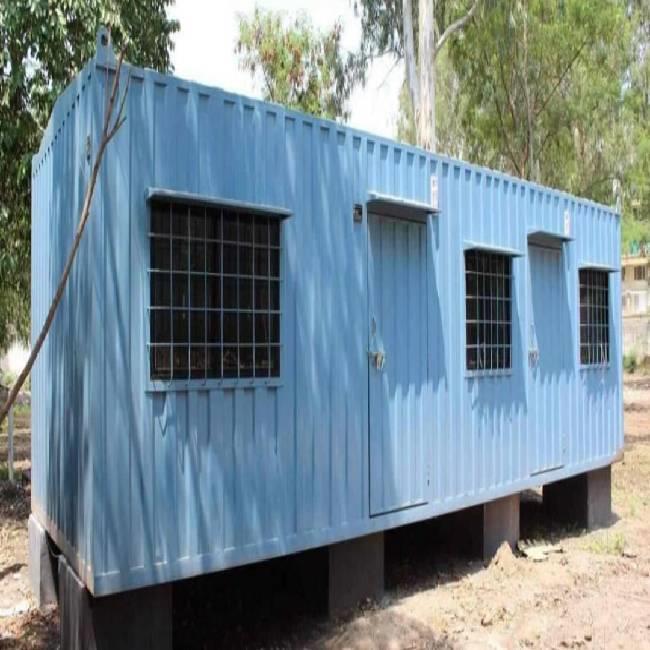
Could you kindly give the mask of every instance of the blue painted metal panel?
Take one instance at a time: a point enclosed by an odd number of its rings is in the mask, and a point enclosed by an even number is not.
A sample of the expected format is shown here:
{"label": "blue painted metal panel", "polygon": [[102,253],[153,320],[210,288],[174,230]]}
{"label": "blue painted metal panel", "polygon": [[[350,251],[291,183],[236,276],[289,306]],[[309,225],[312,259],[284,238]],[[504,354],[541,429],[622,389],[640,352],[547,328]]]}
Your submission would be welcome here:
{"label": "blue painted metal panel", "polygon": [[[102,339],[93,335],[88,308],[94,288],[91,275],[88,271],[93,254],[91,241],[86,237],[81,245],[64,294],[45,343],[32,371],[33,392],[32,423],[33,492],[32,509],[66,553],[85,580],[92,584],[91,518],[92,514],[92,478],[90,458],[93,426],[96,404],[90,394],[92,379],[101,368],[91,363],[92,350]],[[94,78],[94,64],[90,63],[56,102],[39,151],[32,160],[32,344],[42,327],[73,240],[87,182],[89,169],[86,159],[86,136],[92,131]]]}
{"label": "blue painted metal panel", "polygon": [[375,515],[423,504],[428,500],[429,465],[428,442],[435,430],[428,408],[431,399],[427,342],[428,319],[427,224],[391,219],[370,213],[368,217],[369,237],[368,272],[369,334],[368,356],[369,372],[370,508],[370,515]]}
{"label": "blue painted metal panel", "polygon": [[529,300],[528,307],[528,363],[530,371],[527,396],[529,427],[534,443],[530,448],[530,466],[533,473],[541,473],[562,467],[565,462],[568,435],[566,394],[573,365],[571,343],[572,330],[565,268],[566,260],[561,249],[552,249],[531,245],[528,249]]}
{"label": "blue painted metal panel", "polygon": [[[33,377],[34,506],[67,554],[74,557],[93,593],[103,594],[207,572],[341,540],[447,512],[610,463],[622,448],[620,282],[618,272],[610,277],[611,364],[603,368],[581,368],[578,353],[578,267],[585,262],[619,268],[620,223],[613,210],[571,196],[272,105],[129,66],[128,120],[107,153],[89,226],[68,292]],[[281,377],[271,385],[243,379],[222,385],[187,380],[168,390],[152,390],[148,375],[148,187],[284,208],[291,214],[281,227]],[[87,175],[86,136],[95,149],[112,72],[95,59],[58,101],[33,170],[33,308],[35,333],[42,320],[70,243]],[[465,371],[464,247],[468,241],[522,255],[513,259],[513,369],[498,376],[474,376]],[[438,213],[421,224],[399,225],[409,236],[395,238],[394,271],[381,318],[397,317],[395,332],[381,331],[390,347],[387,370],[394,370],[388,394],[368,387],[369,297],[377,279],[368,268],[376,249],[366,213],[360,224],[353,219],[353,205],[367,203],[371,192],[402,199],[404,206],[430,204],[431,176],[437,178]],[[388,446],[380,464],[370,451],[376,432],[372,413],[389,413],[392,401],[404,407],[394,426],[413,433],[406,445]],[[527,235],[538,231],[563,234],[562,253],[531,254]],[[373,503],[371,484],[389,467],[396,490],[386,502]],[[535,313],[561,311],[564,345],[552,347],[546,320]],[[529,368],[530,326],[534,324],[542,367]],[[425,351],[426,368],[406,365]],[[561,460],[561,468],[535,474]],[[422,421],[408,426],[406,414]],[[393,510],[416,501],[420,507]]]}

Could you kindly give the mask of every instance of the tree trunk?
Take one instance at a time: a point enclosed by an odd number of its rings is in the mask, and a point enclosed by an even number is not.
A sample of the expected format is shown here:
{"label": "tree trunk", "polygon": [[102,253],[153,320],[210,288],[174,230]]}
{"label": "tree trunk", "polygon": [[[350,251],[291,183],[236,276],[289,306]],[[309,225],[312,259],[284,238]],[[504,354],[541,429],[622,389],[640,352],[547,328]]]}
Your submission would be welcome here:
{"label": "tree trunk", "polygon": [[416,55],[414,41],[413,18],[413,9],[411,0],[403,0],[403,8],[402,19],[404,46],[405,70],[408,89],[414,118],[417,142],[419,142],[418,129],[418,115],[420,99],[419,84],[419,80],[417,74]]}
{"label": "tree trunk", "polygon": [[436,42],[435,19],[435,8],[436,0],[419,0],[418,13],[418,45],[417,60],[414,46],[413,9],[412,0],[403,0],[402,13],[403,43],[406,71],[406,76],[413,112],[417,145],[434,152],[437,148],[436,127],[436,62],[438,54],[451,35],[464,28],[477,11],[480,0],[475,0],[465,15],[449,25]]}
{"label": "tree trunk", "polygon": [[434,8],[432,0],[419,0],[419,27],[418,40],[419,78],[420,100],[418,109],[416,113],[416,126],[418,145],[430,151],[436,151],[435,120],[435,64]]}

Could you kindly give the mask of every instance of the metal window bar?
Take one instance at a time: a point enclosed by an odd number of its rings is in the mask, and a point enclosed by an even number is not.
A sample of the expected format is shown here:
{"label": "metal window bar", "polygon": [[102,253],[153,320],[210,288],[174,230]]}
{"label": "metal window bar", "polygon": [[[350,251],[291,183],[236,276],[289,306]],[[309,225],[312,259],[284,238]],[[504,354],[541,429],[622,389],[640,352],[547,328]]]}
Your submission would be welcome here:
{"label": "metal window bar", "polygon": [[495,371],[511,369],[511,259],[505,255],[474,250],[470,250],[465,253],[466,275],[466,368],[471,371]]}
{"label": "metal window bar", "polygon": [[[151,244],[149,276],[150,280],[150,371],[152,379],[195,379],[222,378],[227,374],[235,378],[279,376],[280,266],[279,224],[269,218],[222,209],[198,208],[170,201],[165,207],[168,224],[161,230],[161,204],[152,204],[151,223],[149,234]],[[217,245],[213,253],[219,256],[218,272],[209,271],[208,243]],[[203,304],[195,303],[193,280],[197,277],[202,278]],[[219,296],[209,295],[208,278],[218,278]],[[264,341],[257,339],[258,316],[263,316]],[[211,316],[209,333],[208,316],[219,313],[219,333],[213,332],[214,323]],[[231,330],[226,341],[225,317],[233,313]],[[248,297],[245,305],[241,295],[242,281],[248,281]],[[156,240],[166,240],[167,249],[156,253]],[[229,301],[225,307],[225,280],[230,280]],[[250,256],[247,268],[242,267],[241,257],[246,250]],[[203,327],[203,337],[196,341],[194,326]],[[196,242],[201,242],[196,248],[203,257],[199,264],[193,254]],[[225,258],[226,246],[232,253],[226,274]],[[232,230],[226,235],[224,224],[226,211]],[[186,294],[175,295],[176,289],[184,284]],[[227,353],[233,366],[228,372],[225,365]],[[261,256],[263,266],[258,266],[258,250],[264,251]],[[260,293],[264,304],[257,304]],[[257,284],[265,288],[261,292],[256,289]],[[181,331],[174,327],[181,322]],[[162,316],[167,312],[168,322]],[[157,253],[162,259],[155,260]]]}
{"label": "metal window bar", "polygon": [[606,365],[609,361],[609,300],[608,273],[601,271],[584,269],[579,272],[580,314],[580,361],[582,365]]}
{"label": "metal window bar", "polygon": [[173,309],[174,299],[174,276],[172,243],[172,228],[173,208],[171,202],[169,205],[169,226],[168,230],[169,238],[169,270],[170,284],[169,310],[170,325],[169,358],[169,364],[170,380],[174,378],[174,313]]}

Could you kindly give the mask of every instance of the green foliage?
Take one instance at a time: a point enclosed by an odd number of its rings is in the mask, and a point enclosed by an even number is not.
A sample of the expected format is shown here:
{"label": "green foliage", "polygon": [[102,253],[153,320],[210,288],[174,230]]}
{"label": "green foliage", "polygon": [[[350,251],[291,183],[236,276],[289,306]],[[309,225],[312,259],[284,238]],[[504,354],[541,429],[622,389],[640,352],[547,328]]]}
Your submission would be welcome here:
{"label": "green foliage", "polygon": [[650,0],[636,0],[630,3],[631,51],[631,61],[626,81],[624,111],[625,128],[623,135],[627,156],[622,175],[622,199],[624,218],[624,234],[628,234],[628,239],[650,242],[650,4]]}
{"label": "green foliage", "polygon": [[115,46],[120,49],[126,43],[126,59],[136,64],[163,70],[170,69],[171,34],[178,30],[178,24],[166,17],[166,8],[173,0],[5,0],[0,3],[0,132],[0,279],[0,351],[14,338],[27,339],[29,324],[30,242],[30,204],[29,187],[32,155],[36,152],[54,101],[84,63],[94,54],[96,31],[101,24],[110,28]]}
{"label": "green foliage", "polygon": [[627,547],[625,536],[620,532],[616,532],[606,531],[606,532],[593,535],[588,538],[585,548],[589,552],[600,555],[608,555],[623,556]]}
{"label": "green foliage", "polygon": [[637,357],[635,352],[631,352],[627,354],[624,354],[623,359],[623,367],[625,372],[632,374],[634,373],[637,367]]}
{"label": "green foliage", "polygon": [[[462,150],[462,139],[458,137],[458,121],[453,118],[456,105],[463,100],[457,74],[448,59],[446,44],[456,39],[472,18],[480,0],[426,0],[432,3],[433,11],[430,17],[432,34],[431,61],[422,63],[419,51],[420,12],[427,6],[420,3],[411,3],[412,47],[415,51],[409,53],[407,43],[410,39],[404,36],[404,3],[400,0],[357,0],[354,8],[361,14],[362,38],[360,51],[355,58],[355,81],[364,81],[367,68],[373,59],[387,55],[391,56],[397,60],[404,59],[407,72],[410,68],[409,60],[414,67],[412,74],[406,76],[405,86],[400,93],[400,116],[398,120],[398,139],[458,156]],[[423,97],[421,87],[429,87],[435,105],[432,113],[429,99]],[[420,114],[416,129],[415,112]]]}
{"label": "green foliage", "polygon": [[416,131],[413,110],[406,81],[404,81],[400,89],[399,96],[399,111],[397,121],[397,132],[396,136],[399,141],[414,145],[416,144]]}
{"label": "green foliage", "polygon": [[282,13],[256,8],[252,16],[239,16],[239,38],[236,48],[242,68],[255,76],[258,72],[262,77],[264,99],[329,119],[346,118],[345,102],[349,98],[353,76],[353,59],[351,55],[345,56],[341,50],[341,25],[337,22],[329,31],[323,32],[315,29],[305,14],[299,14],[294,20],[287,20]]}
{"label": "green foliage", "polygon": [[[402,0],[355,0],[354,5],[360,16],[362,32],[361,47],[356,61],[363,74],[370,60],[389,53],[400,60],[404,55],[403,45]],[[436,39],[440,37],[451,23],[466,14],[472,3],[468,0],[436,0],[434,6],[434,26]],[[413,2],[413,22],[415,43],[418,39],[418,2]]]}
{"label": "green foliage", "polygon": [[635,217],[632,210],[625,211],[622,223],[622,244],[623,252],[631,252],[633,243],[639,244],[650,243],[650,220],[647,216],[645,219]]}
{"label": "green foliage", "polygon": [[16,379],[16,374],[7,370],[0,370],[0,384],[6,387],[11,387]]}
{"label": "green foliage", "polygon": [[[556,187],[607,204],[618,204],[621,211],[624,251],[632,241],[650,243],[650,0],[552,0],[506,0],[499,2],[486,0],[470,25],[451,42],[449,49],[442,52],[438,60],[437,104],[439,151]],[[380,0],[371,0],[362,4],[375,10],[363,14],[371,24],[363,28],[378,47],[392,48],[399,44],[399,24],[387,19],[390,13]],[[413,143],[412,113],[406,93],[401,98],[398,137]]]}
{"label": "green foliage", "polygon": [[506,0],[484,6],[479,18],[452,45],[452,58],[466,99],[459,113],[469,159],[510,173],[611,203],[613,179],[618,176],[619,116],[622,106],[621,86],[628,63],[628,30],[623,3],[613,0],[535,0],[525,3],[520,0]]}

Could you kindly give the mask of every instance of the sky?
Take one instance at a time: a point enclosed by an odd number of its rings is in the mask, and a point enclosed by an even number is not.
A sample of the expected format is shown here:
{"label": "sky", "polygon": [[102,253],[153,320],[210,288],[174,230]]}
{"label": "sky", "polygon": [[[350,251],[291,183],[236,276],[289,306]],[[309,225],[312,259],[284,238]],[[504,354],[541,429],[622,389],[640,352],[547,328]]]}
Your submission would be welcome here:
{"label": "sky", "polygon": [[[342,45],[346,51],[357,50],[361,35],[360,20],[354,13],[352,0],[239,0],[235,3],[224,0],[176,0],[176,4],[169,9],[169,15],[180,21],[180,30],[174,37],[175,46],[171,56],[176,73],[180,77],[255,97],[261,97],[261,84],[247,72],[240,69],[235,49],[238,33],[238,13],[251,13],[256,6],[285,12],[289,16],[301,11],[308,15],[314,25],[327,30],[339,18],[343,24]],[[402,66],[388,56],[373,63],[365,87],[357,87],[351,96],[348,106],[351,116],[348,122],[352,126],[387,137],[395,137],[398,111],[398,93],[404,77]]]}

